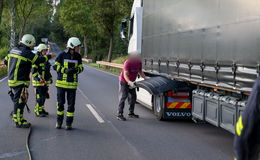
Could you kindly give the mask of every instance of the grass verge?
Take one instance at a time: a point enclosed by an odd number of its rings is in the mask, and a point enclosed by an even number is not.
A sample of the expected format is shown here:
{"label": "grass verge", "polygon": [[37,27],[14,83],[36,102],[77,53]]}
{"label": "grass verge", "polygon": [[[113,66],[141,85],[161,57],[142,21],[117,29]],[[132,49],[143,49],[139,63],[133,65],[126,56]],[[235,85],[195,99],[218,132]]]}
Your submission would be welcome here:
{"label": "grass verge", "polygon": [[109,67],[101,65],[94,63],[90,63],[82,62],[86,65],[97,69],[111,73],[115,75],[120,75],[121,69],[113,68],[114,67]]}
{"label": "grass verge", "polygon": [[[120,75],[121,71],[121,69],[110,67],[105,66],[94,63],[90,63],[82,62],[86,65],[103,71],[109,72],[115,75]],[[113,60],[112,59],[112,63],[122,64],[127,60],[128,56],[121,56],[123,57],[119,57]]]}

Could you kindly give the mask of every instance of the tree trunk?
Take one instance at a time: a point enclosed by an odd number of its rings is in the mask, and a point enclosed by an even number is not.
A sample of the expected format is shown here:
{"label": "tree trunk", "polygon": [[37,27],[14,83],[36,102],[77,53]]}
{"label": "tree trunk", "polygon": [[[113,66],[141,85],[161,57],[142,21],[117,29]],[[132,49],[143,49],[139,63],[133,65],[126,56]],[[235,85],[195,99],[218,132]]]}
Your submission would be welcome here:
{"label": "tree trunk", "polygon": [[13,48],[16,44],[16,25],[15,21],[16,13],[16,0],[12,0],[11,15],[11,29],[10,44],[10,48]]}
{"label": "tree trunk", "polygon": [[88,55],[88,49],[87,36],[85,34],[84,39],[84,57],[86,57],[87,59]]}
{"label": "tree trunk", "polygon": [[113,37],[111,37],[110,40],[110,45],[107,59],[108,62],[111,62],[112,58],[112,54],[113,44]]}
{"label": "tree trunk", "polygon": [[1,25],[2,15],[2,14],[4,6],[4,0],[0,0],[0,23]]}

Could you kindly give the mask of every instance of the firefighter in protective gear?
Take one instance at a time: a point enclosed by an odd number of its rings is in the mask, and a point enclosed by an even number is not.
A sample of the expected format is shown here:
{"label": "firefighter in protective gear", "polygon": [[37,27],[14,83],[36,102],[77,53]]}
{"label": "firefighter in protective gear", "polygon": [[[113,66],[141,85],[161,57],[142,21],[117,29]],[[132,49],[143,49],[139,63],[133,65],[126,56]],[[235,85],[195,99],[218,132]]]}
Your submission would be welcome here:
{"label": "firefighter in protective gear", "polygon": [[234,144],[235,154],[235,160],[260,160],[260,77],[259,77],[254,85],[253,89],[248,100],[248,102],[246,108],[243,113],[242,116],[240,116],[236,125],[236,132]]}
{"label": "firefighter in protective gear", "polygon": [[[43,63],[37,64],[33,64],[32,67],[33,85],[36,89],[36,103],[35,110],[34,110],[37,117],[44,117],[48,115],[48,112],[45,111],[45,106],[44,108],[45,101],[49,96],[48,92],[48,88],[52,82],[52,76],[50,72],[51,65],[48,61]],[[39,51],[36,53],[40,56],[44,56],[46,55],[48,51],[48,47],[44,44],[40,44],[38,47],[37,51]]]}
{"label": "firefighter in protective gear", "polygon": [[63,121],[64,115],[65,93],[67,93],[67,97],[68,107],[66,117],[66,129],[68,130],[72,129],[72,123],[73,121],[75,108],[74,107],[75,105],[76,91],[78,83],[78,74],[82,72],[83,70],[82,59],[80,54],[79,54],[81,43],[79,39],[75,37],[73,37],[68,40],[67,45],[67,50],[61,53],[56,59],[56,61],[53,68],[57,71],[58,77],[56,82],[57,92],[57,120],[56,127],[57,129],[61,129]]}
{"label": "firefighter in protective gear", "polygon": [[54,57],[56,56],[54,55],[50,55],[41,57],[32,53],[31,51],[35,45],[35,37],[29,34],[27,34],[22,37],[22,39],[19,44],[18,47],[12,48],[10,52],[5,58],[5,63],[8,67],[8,82],[9,86],[13,92],[13,95],[12,100],[14,103],[13,117],[13,121],[15,122],[17,128],[29,128],[31,124],[28,122],[23,118],[23,114],[24,108],[26,104],[26,100],[29,98],[23,95],[28,95],[25,88],[28,88],[30,83],[30,77],[29,77],[31,69],[32,64],[37,64],[45,62]]}

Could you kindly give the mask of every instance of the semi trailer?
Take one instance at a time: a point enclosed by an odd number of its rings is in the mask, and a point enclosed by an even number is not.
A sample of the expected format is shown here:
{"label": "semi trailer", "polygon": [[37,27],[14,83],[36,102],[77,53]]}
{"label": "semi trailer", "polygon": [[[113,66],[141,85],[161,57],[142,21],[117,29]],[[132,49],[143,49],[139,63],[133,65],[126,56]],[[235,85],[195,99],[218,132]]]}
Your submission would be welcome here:
{"label": "semi trailer", "polygon": [[190,118],[205,121],[234,133],[237,119],[244,109],[253,84],[260,72],[260,1],[256,0],[202,0],[135,0],[132,9],[130,17],[128,18],[129,22],[128,36],[126,36],[126,18],[122,23],[121,39],[128,37],[128,53],[135,52],[141,54],[143,63],[143,71],[152,78],[144,81],[136,82],[139,88],[137,93],[139,102],[149,108],[152,109],[159,120],[171,118],[175,119],[184,118]]}

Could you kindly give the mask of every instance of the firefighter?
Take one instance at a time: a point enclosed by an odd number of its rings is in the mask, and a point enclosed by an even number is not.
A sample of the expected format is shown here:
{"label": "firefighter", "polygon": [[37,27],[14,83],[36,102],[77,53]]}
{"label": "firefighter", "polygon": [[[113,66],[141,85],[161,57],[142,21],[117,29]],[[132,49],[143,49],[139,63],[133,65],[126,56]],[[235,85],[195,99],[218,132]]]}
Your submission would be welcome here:
{"label": "firefighter", "polygon": [[72,128],[72,124],[74,116],[75,106],[76,91],[78,83],[78,74],[82,72],[83,70],[82,59],[80,53],[79,55],[81,44],[81,43],[79,39],[75,37],[73,37],[68,40],[67,45],[67,50],[61,53],[56,59],[56,61],[53,67],[56,71],[58,75],[56,83],[57,91],[57,120],[56,127],[57,129],[61,129],[63,121],[64,115],[65,93],[67,94],[67,99],[68,105],[66,117],[66,130],[71,130]]}
{"label": "firefighter", "polygon": [[12,101],[14,102],[14,109],[12,113],[13,120],[15,123],[17,128],[28,128],[32,125],[24,119],[23,114],[24,108],[26,104],[28,97],[28,93],[27,88],[29,87],[30,81],[30,77],[29,77],[31,69],[32,64],[37,64],[45,62],[54,57],[56,56],[53,54],[45,56],[38,56],[31,52],[35,45],[35,37],[29,34],[27,34],[22,37],[22,39],[19,43],[18,47],[12,48],[10,52],[5,58],[5,63],[8,67],[8,83],[13,93]]}
{"label": "firefighter", "polygon": [[253,89],[249,98],[248,101],[246,108],[243,113],[242,116],[240,116],[236,125],[236,132],[234,144],[235,154],[235,160],[260,160],[260,77],[259,77],[254,85]]}
{"label": "firefighter", "polygon": [[125,104],[125,101],[128,97],[129,106],[130,104],[129,110],[129,114],[127,115],[131,118],[139,118],[139,115],[136,115],[134,112],[135,105],[136,101],[136,93],[134,81],[135,81],[138,75],[138,73],[141,77],[146,78],[145,74],[142,71],[142,63],[138,54],[136,53],[130,53],[129,56],[128,60],[125,61],[124,66],[119,78],[120,82],[119,87],[119,103],[117,119],[120,120],[125,121],[126,119],[123,114],[123,112]]}
{"label": "firefighter", "polygon": [[[33,85],[35,87],[36,91],[36,103],[35,110],[34,110],[37,117],[44,117],[48,115],[48,112],[45,111],[45,106],[44,108],[45,100],[50,97],[49,96],[48,92],[48,88],[52,82],[52,76],[50,72],[50,69],[51,65],[48,60],[47,62],[41,63],[37,65],[38,64],[33,64],[32,67]],[[38,56],[44,56],[46,55],[48,51],[48,47],[44,44],[40,44],[37,49],[38,53],[37,51]]]}

